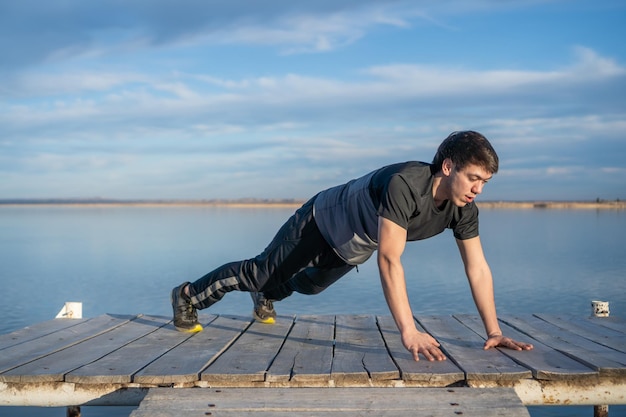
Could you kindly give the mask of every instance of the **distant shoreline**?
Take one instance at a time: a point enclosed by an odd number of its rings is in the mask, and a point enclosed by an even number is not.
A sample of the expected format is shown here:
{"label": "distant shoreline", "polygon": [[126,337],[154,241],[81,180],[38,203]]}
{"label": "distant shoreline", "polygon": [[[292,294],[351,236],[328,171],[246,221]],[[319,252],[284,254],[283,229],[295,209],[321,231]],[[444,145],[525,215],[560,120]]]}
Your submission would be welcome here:
{"label": "distant shoreline", "polygon": [[[306,200],[290,199],[262,199],[212,200],[130,200],[96,199],[6,199],[0,201],[0,207],[33,206],[58,206],[81,207],[105,207],[128,206],[153,207],[171,206],[190,207],[221,207],[244,208],[287,208],[298,207],[303,204]],[[626,209],[626,201],[617,200],[575,201],[477,201],[476,205],[480,208],[491,209],[594,209],[598,210],[603,209],[622,210]]]}
{"label": "distant shoreline", "polygon": [[247,199],[227,200],[223,199],[201,200],[177,200],[173,199],[149,200],[125,200],[101,199],[0,199],[0,207],[13,206],[13,207],[26,206],[50,206],[81,207],[115,207],[120,206],[155,207],[169,206],[192,207],[230,207],[253,208],[269,208],[300,207],[306,200],[288,199]]}
{"label": "distant shoreline", "polygon": [[626,201],[604,201],[522,201],[518,202],[500,201],[477,201],[476,205],[480,208],[511,209],[605,209],[622,210],[626,209]]}

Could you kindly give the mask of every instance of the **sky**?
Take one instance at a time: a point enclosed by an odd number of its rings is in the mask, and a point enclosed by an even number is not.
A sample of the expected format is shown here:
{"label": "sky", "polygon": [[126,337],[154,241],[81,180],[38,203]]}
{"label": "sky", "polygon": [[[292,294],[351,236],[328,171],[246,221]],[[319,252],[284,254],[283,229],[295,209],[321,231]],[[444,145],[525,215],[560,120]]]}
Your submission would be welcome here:
{"label": "sky", "polygon": [[500,169],[479,198],[485,200],[567,200],[626,199],[626,6],[624,0],[518,0],[360,1],[140,0],[0,0],[0,199],[29,198],[194,199],[287,198],[306,199],[321,190],[344,182],[387,164],[411,160],[430,162],[440,142],[454,130],[477,130],[486,136],[500,155]]}

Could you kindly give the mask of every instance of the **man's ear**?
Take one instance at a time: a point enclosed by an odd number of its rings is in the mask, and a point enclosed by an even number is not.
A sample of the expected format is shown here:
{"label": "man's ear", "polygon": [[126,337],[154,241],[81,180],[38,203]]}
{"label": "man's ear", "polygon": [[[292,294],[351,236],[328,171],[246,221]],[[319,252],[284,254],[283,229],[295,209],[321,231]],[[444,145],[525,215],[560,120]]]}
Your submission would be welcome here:
{"label": "man's ear", "polygon": [[454,164],[450,158],[445,158],[442,164],[442,172],[445,176],[449,176],[451,173],[454,167]]}

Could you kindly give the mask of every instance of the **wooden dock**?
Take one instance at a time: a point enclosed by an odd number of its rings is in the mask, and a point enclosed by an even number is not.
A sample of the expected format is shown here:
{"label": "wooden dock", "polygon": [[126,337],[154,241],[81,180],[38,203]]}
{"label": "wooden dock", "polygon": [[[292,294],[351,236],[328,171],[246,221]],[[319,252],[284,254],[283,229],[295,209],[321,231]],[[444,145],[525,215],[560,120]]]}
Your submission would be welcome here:
{"label": "wooden dock", "polygon": [[[626,320],[616,317],[601,318],[569,317],[542,314],[500,317],[505,335],[534,343],[535,350],[521,352],[504,349],[483,350],[484,332],[480,318],[470,315],[416,317],[417,326],[433,335],[441,344],[449,359],[441,362],[415,361],[401,344],[399,334],[390,316],[347,315],[329,316],[279,316],[275,325],[258,324],[248,317],[200,315],[205,331],[192,335],[176,332],[169,317],[144,315],[132,316],[110,314],[87,319],[55,319],[0,336],[0,406],[141,405],[131,416],[136,417],[166,415],[167,404],[187,398],[187,406],[198,405],[204,412],[194,415],[245,415],[245,410],[256,415],[385,415],[394,416],[415,415],[415,408],[430,410],[423,415],[528,415],[523,405],[575,405],[626,404]],[[206,410],[210,402],[217,410]],[[479,410],[477,403],[487,404]]]}

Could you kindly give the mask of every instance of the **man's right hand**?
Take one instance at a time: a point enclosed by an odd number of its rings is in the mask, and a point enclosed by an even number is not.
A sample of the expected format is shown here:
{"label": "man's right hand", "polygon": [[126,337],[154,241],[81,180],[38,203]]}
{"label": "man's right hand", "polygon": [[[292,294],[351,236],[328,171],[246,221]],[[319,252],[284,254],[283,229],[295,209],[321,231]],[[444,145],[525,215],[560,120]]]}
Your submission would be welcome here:
{"label": "man's right hand", "polygon": [[446,357],[439,348],[440,344],[431,335],[415,330],[402,334],[402,342],[406,349],[412,354],[415,361],[419,361],[419,354],[423,354],[424,358],[430,361],[439,361],[446,360]]}

